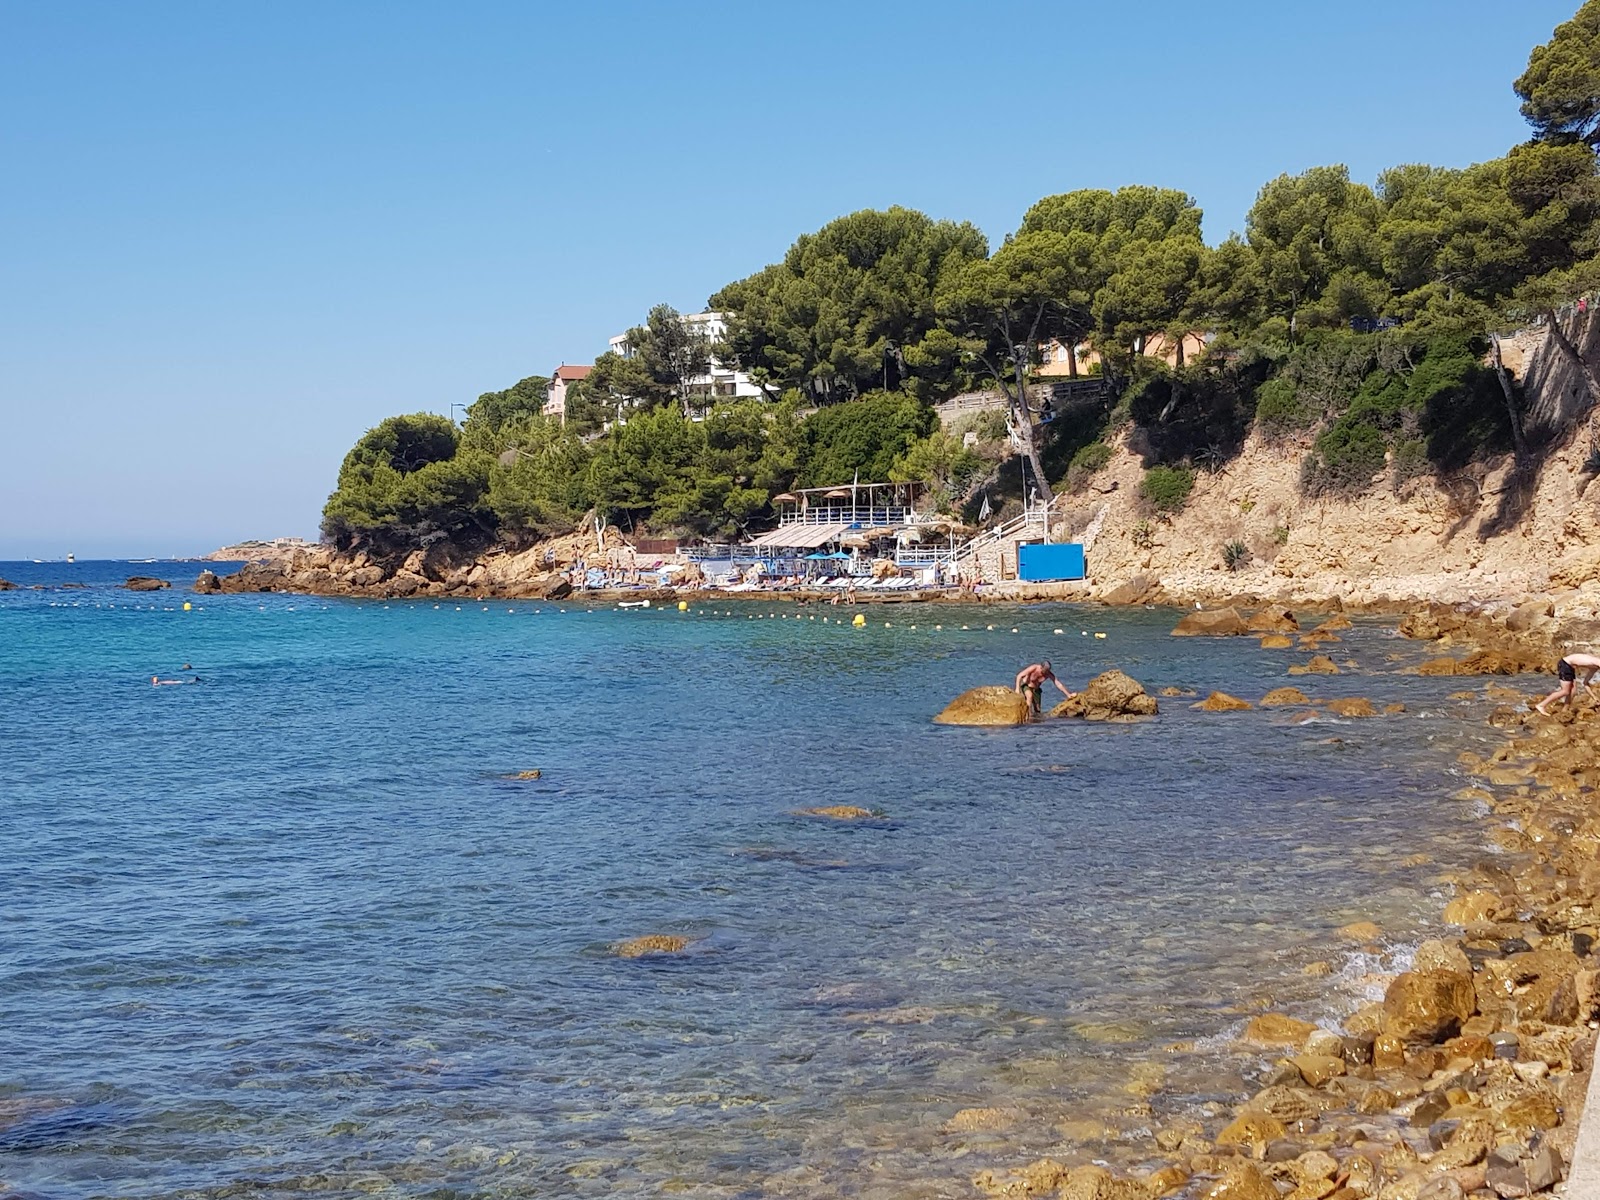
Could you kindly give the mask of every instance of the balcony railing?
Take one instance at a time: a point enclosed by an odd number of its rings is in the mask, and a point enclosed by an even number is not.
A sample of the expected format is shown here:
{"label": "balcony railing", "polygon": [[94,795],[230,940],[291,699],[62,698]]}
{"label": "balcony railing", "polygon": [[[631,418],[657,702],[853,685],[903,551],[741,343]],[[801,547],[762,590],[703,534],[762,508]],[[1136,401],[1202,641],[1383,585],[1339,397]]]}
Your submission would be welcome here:
{"label": "balcony railing", "polygon": [[868,527],[905,525],[911,523],[913,511],[909,506],[893,505],[814,505],[805,509],[787,509],[780,514],[779,525],[809,525],[842,524],[864,528]]}

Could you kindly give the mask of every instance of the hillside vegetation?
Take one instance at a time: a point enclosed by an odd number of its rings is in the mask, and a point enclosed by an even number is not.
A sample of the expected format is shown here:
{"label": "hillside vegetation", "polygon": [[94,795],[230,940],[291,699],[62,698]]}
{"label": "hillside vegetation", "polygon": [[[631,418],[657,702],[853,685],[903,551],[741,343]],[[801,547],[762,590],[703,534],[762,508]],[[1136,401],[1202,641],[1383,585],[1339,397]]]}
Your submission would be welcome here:
{"label": "hillside vegetation", "polygon": [[[388,418],[348,453],[324,513],[324,535],[338,547],[396,554],[446,538],[464,548],[522,545],[572,529],[592,511],[629,529],[707,537],[734,537],[771,517],[771,496],[794,487],[861,479],[928,482],[939,505],[972,517],[983,495],[1015,503],[1025,491],[1086,489],[1109,460],[1112,441],[1134,450],[1149,473],[1141,489],[1153,520],[1190,504],[1193,479],[1233,462],[1252,434],[1297,455],[1303,495],[1358,497],[1385,481],[1449,474],[1504,455],[1532,474],[1572,423],[1531,414],[1520,381],[1501,365],[1499,334],[1541,320],[1583,392],[1579,412],[1600,401],[1600,382],[1583,358],[1588,307],[1570,333],[1557,311],[1600,286],[1600,0],[1590,0],[1540,48],[1514,86],[1533,136],[1499,158],[1461,169],[1401,164],[1367,185],[1335,165],[1277,177],[1262,187],[1242,231],[1211,247],[1201,239],[1201,211],[1184,192],[1141,185],[1043,197],[997,247],[974,227],[901,208],[853,213],[799,238],[780,260],[719,290],[708,303],[728,317],[724,340],[713,347],[664,304],[630,334],[631,358],[607,353],[570,393],[565,424],[541,416],[546,381],[535,376],[472,403],[462,426],[426,413]],[[1092,348],[1102,395],[1045,415],[1028,381],[1047,345]],[[747,371],[768,397],[697,406],[691,385],[712,357]],[[940,429],[929,406],[975,387],[1001,391],[1007,408]],[[1205,331],[1205,351],[1170,362],[1144,352],[1155,341],[1182,346],[1185,331]]]}

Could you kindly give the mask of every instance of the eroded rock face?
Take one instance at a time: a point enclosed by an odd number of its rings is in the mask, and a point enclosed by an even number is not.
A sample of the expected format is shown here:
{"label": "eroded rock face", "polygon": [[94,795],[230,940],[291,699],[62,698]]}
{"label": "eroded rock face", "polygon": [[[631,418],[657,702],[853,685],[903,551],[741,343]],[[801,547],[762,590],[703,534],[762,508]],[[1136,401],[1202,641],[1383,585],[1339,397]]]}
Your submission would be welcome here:
{"label": "eroded rock face", "polygon": [[193,586],[193,591],[202,594],[221,592],[221,583],[215,572],[208,569],[201,572]]}
{"label": "eroded rock face", "polygon": [[1250,632],[1249,626],[1237,609],[1230,607],[1220,610],[1197,611],[1186,614],[1172,631],[1172,636],[1239,636]]}
{"label": "eroded rock face", "polygon": [[933,719],[935,723],[968,726],[1013,726],[1026,723],[1030,718],[1028,702],[1023,695],[1003,686],[985,686],[971,689],[957,697]]}
{"label": "eroded rock face", "polygon": [[1146,693],[1144,687],[1120,670],[1110,670],[1094,678],[1076,695],[1062,701],[1051,712],[1051,717],[1073,717],[1096,721],[1119,721],[1156,715],[1159,709],[1156,699]]}
{"label": "eroded rock face", "polygon": [[1476,996],[1472,978],[1447,969],[1404,972],[1390,984],[1383,1001],[1385,1033],[1406,1042],[1439,1042],[1455,1035],[1476,1010]]}
{"label": "eroded rock face", "polygon": [[128,578],[124,586],[127,590],[136,591],[155,591],[170,588],[171,582],[152,577],[138,576],[133,576]]}
{"label": "eroded rock face", "polygon": [[1206,700],[1190,706],[1193,710],[1210,712],[1246,711],[1254,708],[1249,702],[1220,691],[1213,691]]}
{"label": "eroded rock face", "polygon": [[1249,631],[1255,633],[1282,633],[1298,632],[1300,628],[1298,621],[1291,611],[1280,605],[1264,607],[1252,616],[1246,626]]}

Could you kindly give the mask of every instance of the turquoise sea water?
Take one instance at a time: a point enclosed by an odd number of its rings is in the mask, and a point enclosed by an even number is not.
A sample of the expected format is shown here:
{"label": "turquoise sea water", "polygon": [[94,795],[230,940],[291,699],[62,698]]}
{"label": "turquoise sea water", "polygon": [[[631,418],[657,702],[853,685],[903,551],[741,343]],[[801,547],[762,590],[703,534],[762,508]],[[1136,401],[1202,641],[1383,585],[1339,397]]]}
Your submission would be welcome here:
{"label": "turquoise sea water", "polygon": [[[1261,696],[1295,657],[1240,640],[1171,639],[1172,611],[901,606],[866,609],[868,629],[841,627],[839,609],[749,603],[686,614],[544,603],[392,604],[268,596],[133,594],[110,585],[137,571],[188,582],[196,566],[0,564],[0,577],[52,587],[0,595],[0,1193],[32,1197],[408,1196],[968,1196],[973,1171],[1070,1151],[1089,1117],[1115,1135],[1228,1096],[1222,1035],[1265,1002],[1315,1017],[1359,992],[1359,959],[1331,985],[1302,974],[1309,961],[1344,963],[1334,929],[1370,917],[1403,943],[1437,919],[1440,871],[1471,858],[1478,833],[1447,774],[1481,707],[1443,699],[1461,682],[1395,675],[1420,653],[1371,623],[1331,650],[1361,673],[1295,680],[1313,694],[1405,700],[1404,717],[1298,726],[1282,711],[1210,716],[1172,700],[1147,724],[964,731],[928,723],[950,697],[1048,654],[1069,683],[1119,665],[1144,682]],[[696,938],[681,957],[621,960],[611,944],[649,932]],[[836,802],[882,810],[882,818],[844,826],[795,813]],[[977,1132],[945,1128],[958,1109],[1007,1109]],[[204,684],[152,689],[187,662]],[[1128,1091],[1130,1069],[1147,1083],[1166,1072],[1153,1097]],[[1135,1154],[1113,1139],[1083,1151],[1115,1159]],[[498,777],[527,767],[544,772],[533,784]]]}

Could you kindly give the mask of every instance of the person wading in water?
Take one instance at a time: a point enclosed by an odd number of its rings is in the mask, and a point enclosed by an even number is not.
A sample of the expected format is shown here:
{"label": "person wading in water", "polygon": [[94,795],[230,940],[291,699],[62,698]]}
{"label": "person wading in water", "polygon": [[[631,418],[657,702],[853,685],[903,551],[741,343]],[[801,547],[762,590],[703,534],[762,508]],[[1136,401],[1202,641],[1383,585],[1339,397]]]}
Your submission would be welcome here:
{"label": "person wading in water", "polygon": [[1590,654],[1572,654],[1561,659],[1557,665],[1558,687],[1535,706],[1537,711],[1543,715],[1549,715],[1547,705],[1559,699],[1564,704],[1571,705],[1578,672],[1583,671],[1583,682],[1586,690],[1593,691],[1592,679],[1600,667],[1600,657]]}
{"label": "person wading in water", "polygon": [[1049,659],[1026,667],[1016,676],[1014,691],[1027,695],[1030,711],[1038,715],[1042,710],[1042,686],[1047,681],[1053,682],[1067,699],[1076,694],[1068,689],[1054,674]]}

